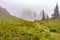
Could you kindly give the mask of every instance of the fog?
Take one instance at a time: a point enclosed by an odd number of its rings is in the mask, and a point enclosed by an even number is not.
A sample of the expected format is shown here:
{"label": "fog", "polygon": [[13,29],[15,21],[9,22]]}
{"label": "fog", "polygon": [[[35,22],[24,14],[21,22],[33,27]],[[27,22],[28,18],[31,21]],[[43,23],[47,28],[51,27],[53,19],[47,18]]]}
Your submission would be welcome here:
{"label": "fog", "polygon": [[23,10],[27,9],[28,10],[32,10],[30,11],[35,12],[35,10],[37,14],[42,13],[40,12],[44,9],[46,14],[50,15],[48,16],[51,17],[51,15],[53,12],[57,2],[59,6],[59,10],[60,8],[60,0],[0,0],[0,6],[1,6],[7,9],[11,14],[12,15],[19,17],[21,17],[25,15],[21,15]]}

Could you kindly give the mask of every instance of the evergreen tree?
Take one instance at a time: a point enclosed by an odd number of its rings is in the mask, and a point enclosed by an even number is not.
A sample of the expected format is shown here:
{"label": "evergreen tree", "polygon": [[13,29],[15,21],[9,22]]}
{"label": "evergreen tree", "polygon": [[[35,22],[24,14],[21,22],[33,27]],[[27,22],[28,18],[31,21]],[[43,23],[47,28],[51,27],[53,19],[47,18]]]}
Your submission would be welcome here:
{"label": "evergreen tree", "polygon": [[47,22],[49,18],[47,14]]}
{"label": "evergreen tree", "polygon": [[45,20],[45,14],[43,9],[42,12],[42,20]]}
{"label": "evergreen tree", "polygon": [[54,19],[55,18],[59,17],[59,8],[57,3],[56,6],[54,10],[54,14],[52,15]]}

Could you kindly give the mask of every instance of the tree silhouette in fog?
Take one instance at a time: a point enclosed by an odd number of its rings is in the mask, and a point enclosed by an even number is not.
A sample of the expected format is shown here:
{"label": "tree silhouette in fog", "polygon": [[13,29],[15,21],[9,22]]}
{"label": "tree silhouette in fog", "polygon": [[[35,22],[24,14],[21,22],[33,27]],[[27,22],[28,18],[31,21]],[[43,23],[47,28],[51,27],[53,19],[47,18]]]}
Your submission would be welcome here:
{"label": "tree silhouette in fog", "polygon": [[42,12],[42,20],[45,20],[45,13],[43,9]]}
{"label": "tree silhouette in fog", "polygon": [[59,16],[59,8],[57,3],[56,6],[54,10],[54,14],[53,15],[52,14],[53,18],[58,18]]}

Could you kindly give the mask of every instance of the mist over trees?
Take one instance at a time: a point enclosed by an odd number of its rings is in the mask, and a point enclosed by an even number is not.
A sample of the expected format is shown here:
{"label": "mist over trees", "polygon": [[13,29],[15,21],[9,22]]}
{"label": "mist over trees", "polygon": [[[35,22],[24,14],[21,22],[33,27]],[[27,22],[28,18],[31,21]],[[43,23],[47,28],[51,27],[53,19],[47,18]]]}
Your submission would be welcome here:
{"label": "mist over trees", "polygon": [[[47,14],[43,8],[43,10],[39,12],[39,14],[35,11],[33,11],[29,9],[25,9],[21,11],[23,12],[21,14],[23,19],[30,20],[48,20],[49,19],[48,12]],[[59,18],[60,16],[58,4],[56,4],[56,8],[55,6],[54,11],[52,15],[52,18]],[[6,9],[1,7],[0,8],[0,12],[3,12],[4,10],[4,14],[5,13],[9,14],[9,12],[5,11]]]}
{"label": "mist over trees", "polygon": [[[23,13],[22,12],[23,18],[25,18],[31,20],[48,20],[49,18],[48,13],[45,13],[45,10],[43,9],[41,14],[39,11],[39,16],[36,11],[28,10],[24,9],[26,10],[22,11]],[[59,12],[59,8],[57,3],[56,6],[54,9],[54,13],[52,14],[52,18],[58,18],[60,16]]]}
{"label": "mist over trees", "polygon": [[28,10],[23,10],[22,13],[22,18],[28,20],[45,20],[49,17],[48,16],[44,11],[43,9],[41,13],[39,11],[39,16],[36,11]]}
{"label": "mist over trees", "polygon": [[36,12],[34,12],[33,15],[34,20],[38,20],[38,16]]}
{"label": "mist over trees", "polygon": [[23,10],[22,13],[22,18],[28,20],[33,20],[33,14],[31,10]]}

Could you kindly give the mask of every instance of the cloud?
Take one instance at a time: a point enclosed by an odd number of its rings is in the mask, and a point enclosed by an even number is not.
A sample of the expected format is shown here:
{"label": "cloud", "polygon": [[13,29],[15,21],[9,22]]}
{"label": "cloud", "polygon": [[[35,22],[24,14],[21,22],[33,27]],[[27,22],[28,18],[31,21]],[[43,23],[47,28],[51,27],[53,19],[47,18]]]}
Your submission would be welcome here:
{"label": "cloud", "polygon": [[[42,11],[40,10],[44,9],[46,13],[51,14],[53,13],[54,8],[57,2],[59,6],[59,10],[60,8],[60,0],[0,0],[0,5],[1,5],[7,9],[8,9],[8,12],[9,10],[12,14],[17,15],[20,14],[21,9],[25,8],[34,9],[32,10],[37,10]],[[18,13],[19,14],[17,14],[17,13]]]}

